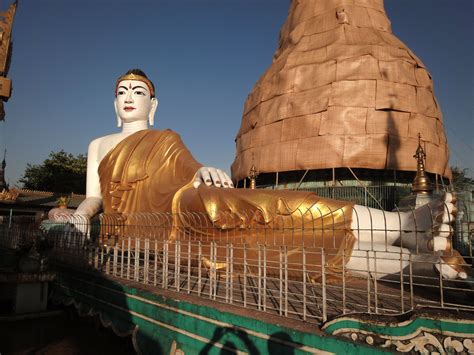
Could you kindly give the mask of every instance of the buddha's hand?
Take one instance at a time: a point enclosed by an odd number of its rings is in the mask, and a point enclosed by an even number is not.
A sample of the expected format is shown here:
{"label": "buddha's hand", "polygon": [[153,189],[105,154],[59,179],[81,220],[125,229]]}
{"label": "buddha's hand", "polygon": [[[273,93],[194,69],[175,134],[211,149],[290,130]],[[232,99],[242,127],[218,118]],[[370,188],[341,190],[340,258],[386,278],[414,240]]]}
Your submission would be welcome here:
{"label": "buddha's hand", "polygon": [[90,235],[90,222],[87,217],[74,214],[69,217],[69,221],[64,224],[63,230],[63,234],[61,239],[60,246],[64,248],[78,251],[85,247]]}
{"label": "buddha's hand", "polygon": [[45,233],[52,231],[56,236],[63,235],[60,239],[60,246],[68,248],[79,248],[83,247],[85,242],[89,239],[90,233],[90,221],[87,216],[74,214],[64,209],[58,209],[49,214],[49,219],[43,222],[40,227]]}
{"label": "buddha's hand", "polygon": [[87,234],[89,231],[90,221],[87,216],[75,214],[73,210],[56,209],[56,211],[53,211],[48,214],[48,218],[49,222],[60,224],[64,224],[66,232],[70,232],[81,233]]}
{"label": "buddha's hand", "polygon": [[90,222],[91,218],[95,215],[101,210],[102,206],[102,197],[87,197],[78,207],[74,213],[69,219],[68,221],[73,229],[74,232],[78,232],[88,236],[90,235]]}
{"label": "buddha's hand", "polygon": [[62,224],[64,225],[64,230],[66,234],[75,233],[81,234],[88,235],[90,231],[90,221],[88,217],[84,215],[80,215],[71,213],[66,213],[57,213],[51,218],[50,216],[49,221],[52,222]]}
{"label": "buddha's hand", "polygon": [[71,217],[74,213],[75,211],[71,209],[59,208],[52,208],[48,213],[48,220],[57,223],[66,223],[70,221]]}
{"label": "buddha's hand", "polygon": [[90,230],[90,220],[88,216],[79,214],[76,214],[72,215],[69,222],[70,222],[72,229],[72,231],[77,233],[81,233],[87,236],[89,236]]}
{"label": "buddha's hand", "polygon": [[194,187],[197,188],[201,183],[205,183],[208,187],[213,185],[217,187],[230,188],[234,188],[232,181],[228,175],[224,172],[222,170],[211,167],[202,167],[197,171],[195,180],[194,181]]}

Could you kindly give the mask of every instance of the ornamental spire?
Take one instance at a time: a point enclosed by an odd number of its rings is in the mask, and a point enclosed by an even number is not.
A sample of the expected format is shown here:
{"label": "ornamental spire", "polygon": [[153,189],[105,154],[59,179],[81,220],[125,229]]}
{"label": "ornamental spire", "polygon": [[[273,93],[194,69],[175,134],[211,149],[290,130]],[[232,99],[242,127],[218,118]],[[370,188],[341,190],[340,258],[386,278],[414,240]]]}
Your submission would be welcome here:
{"label": "ornamental spire", "polygon": [[8,189],[8,186],[5,180],[5,176],[6,160],[6,148],[4,152],[4,157],[1,165],[0,174],[0,192],[4,189]]}
{"label": "ornamental spire", "polygon": [[256,178],[257,178],[259,174],[257,170],[253,161],[253,156],[252,158],[252,164],[248,177],[250,181],[250,189],[256,189]]}
{"label": "ornamental spire", "polygon": [[422,134],[418,133],[418,146],[415,155],[413,155],[417,162],[417,172],[412,185],[412,194],[420,194],[431,195],[433,191],[433,186],[429,178],[426,173],[425,168],[426,154],[421,144],[421,135]]}

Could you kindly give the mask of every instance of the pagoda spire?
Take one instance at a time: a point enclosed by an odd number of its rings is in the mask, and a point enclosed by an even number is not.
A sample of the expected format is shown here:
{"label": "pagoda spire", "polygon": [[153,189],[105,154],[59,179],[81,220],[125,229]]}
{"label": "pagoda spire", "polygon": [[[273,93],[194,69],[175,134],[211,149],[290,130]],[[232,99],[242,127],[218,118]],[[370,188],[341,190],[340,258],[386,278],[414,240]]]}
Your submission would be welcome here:
{"label": "pagoda spire", "polygon": [[259,174],[254,163],[254,160],[252,156],[252,165],[250,169],[248,177],[250,181],[250,189],[256,189],[256,180]]}
{"label": "pagoda spire", "polygon": [[0,192],[4,189],[8,189],[8,186],[5,180],[5,176],[6,160],[6,154],[7,150],[5,149],[4,153],[4,157],[1,165],[0,174]]}
{"label": "pagoda spire", "polygon": [[431,195],[433,191],[433,186],[427,174],[426,173],[425,168],[426,154],[421,144],[421,135],[419,132],[418,137],[418,146],[415,155],[413,155],[417,162],[417,172],[412,185],[412,194],[422,194]]}

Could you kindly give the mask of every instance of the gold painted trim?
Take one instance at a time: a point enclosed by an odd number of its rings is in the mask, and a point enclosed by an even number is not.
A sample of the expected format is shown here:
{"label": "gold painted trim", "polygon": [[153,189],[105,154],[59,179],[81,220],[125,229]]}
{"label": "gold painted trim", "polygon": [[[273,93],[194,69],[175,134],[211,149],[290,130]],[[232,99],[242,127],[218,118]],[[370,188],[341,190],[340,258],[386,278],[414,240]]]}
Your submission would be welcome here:
{"label": "gold painted trim", "polygon": [[[324,329],[334,324],[338,323],[342,321],[349,321],[362,322],[358,319],[353,317],[340,317],[342,318],[337,318],[330,321],[324,324],[323,329]],[[459,319],[454,320],[446,318],[443,319],[446,321],[451,321],[456,323],[469,324],[474,324],[474,321],[470,320],[457,320]],[[397,323],[397,327],[401,327],[406,326],[410,324],[414,321],[409,319],[401,322]],[[434,318],[426,315],[422,318],[434,321],[438,321],[441,319],[437,318]],[[377,324],[375,325],[384,326],[385,323],[378,322],[374,322]],[[400,315],[402,314],[397,314]]]}
{"label": "gold painted trim", "polygon": [[402,336],[387,335],[366,331],[359,328],[342,328],[337,330],[332,333],[332,335],[337,335],[342,333],[353,332],[368,335],[375,335],[379,337],[384,339],[399,340],[410,340],[418,335],[422,332],[434,333],[439,334],[450,336],[470,338],[474,338],[474,335],[470,333],[458,333],[445,330],[440,330],[433,328],[429,328],[422,326],[417,328],[415,332]]}
{"label": "gold painted trim", "polygon": [[118,78],[116,84],[115,95],[117,95],[117,92],[118,86],[121,81],[128,80],[132,80],[141,81],[145,83],[150,91],[151,97],[155,97],[155,92],[153,86],[153,85],[149,79],[143,76],[135,74],[131,73],[133,74],[130,74],[124,75]]}

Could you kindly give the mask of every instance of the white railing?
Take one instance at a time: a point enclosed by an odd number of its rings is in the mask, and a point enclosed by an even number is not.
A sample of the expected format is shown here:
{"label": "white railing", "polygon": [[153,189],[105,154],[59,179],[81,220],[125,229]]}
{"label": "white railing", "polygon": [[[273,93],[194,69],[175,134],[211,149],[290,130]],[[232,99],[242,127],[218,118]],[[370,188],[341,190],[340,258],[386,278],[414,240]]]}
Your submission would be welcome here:
{"label": "white railing", "polygon": [[[107,275],[216,301],[312,322],[320,322],[337,315],[358,312],[381,314],[397,314],[423,307],[453,308],[460,310],[474,310],[474,288],[471,246],[464,257],[464,279],[440,276],[453,267],[449,260],[458,255],[456,251],[431,251],[426,246],[428,241],[440,233],[435,211],[430,211],[433,222],[428,228],[420,229],[420,220],[410,231],[400,224],[400,228],[388,228],[388,222],[378,229],[374,220],[370,228],[359,228],[351,232],[356,238],[355,244],[335,249],[337,235],[347,231],[347,225],[321,225],[318,217],[302,214],[299,220],[293,216],[290,224],[279,216],[266,216],[266,222],[259,216],[239,216],[246,226],[235,225],[235,215],[221,216],[219,227],[210,221],[207,215],[192,213],[175,215],[165,214],[102,215],[100,224],[90,224],[84,220],[76,219],[64,224],[43,222],[44,237],[49,250],[51,261],[94,270]],[[371,236],[370,248],[360,241],[364,234]],[[6,234],[4,226],[1,237],[4,241],[7,235],[18,237],[18,232]],[[34,230],[23,231],[23,237],[37,235]],[[400,238],[392,246],[389,242],[397,232]],[[322,246],[320,237],[323,233],[327,237]],[[466,238],[472,246],[472,233]],[[339,259],[347,262],[334,262]],[[414,217],[418,212],[412,211]]]}

